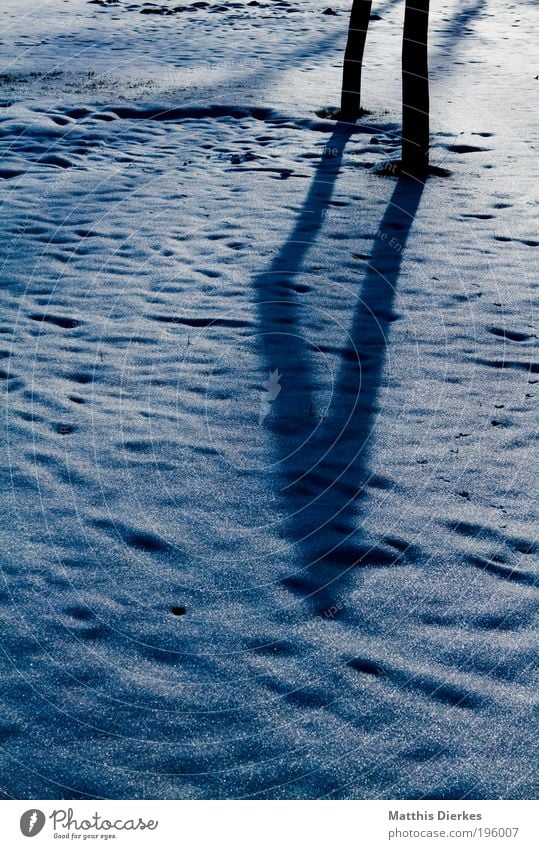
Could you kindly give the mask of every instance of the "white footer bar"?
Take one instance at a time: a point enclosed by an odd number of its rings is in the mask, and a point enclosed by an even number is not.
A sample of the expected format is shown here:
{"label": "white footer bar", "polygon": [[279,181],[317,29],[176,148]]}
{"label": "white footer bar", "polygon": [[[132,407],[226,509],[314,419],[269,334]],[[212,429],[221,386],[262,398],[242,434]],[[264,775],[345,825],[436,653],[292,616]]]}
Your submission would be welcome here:
{"label": "white footer bar", "polygon": [[445,849],[462,846],[528,849],[536,845],[537,803],[529,801],[262,801],[68,801],[62,800],[10,801],[0,802],[0,820],[3,846],[61,847],[69,844],[122,847],[137,846],[165,848],[171,846],[198,849],[326,849],[356,849],[386,847],[423,847]]}

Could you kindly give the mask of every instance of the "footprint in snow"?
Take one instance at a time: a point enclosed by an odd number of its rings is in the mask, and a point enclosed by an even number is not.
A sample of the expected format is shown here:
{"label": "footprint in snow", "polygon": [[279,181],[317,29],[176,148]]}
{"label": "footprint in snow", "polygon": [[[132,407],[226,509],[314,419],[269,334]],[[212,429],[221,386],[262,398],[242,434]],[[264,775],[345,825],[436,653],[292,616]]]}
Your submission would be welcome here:
{"label": "footprint in snow", "polygon": [[521,331],[512,330],[500,327],[493,326],[488,328],[488,330],[491,334],[504,339],[515,342],[523,342],[534,338],[535,334]]}

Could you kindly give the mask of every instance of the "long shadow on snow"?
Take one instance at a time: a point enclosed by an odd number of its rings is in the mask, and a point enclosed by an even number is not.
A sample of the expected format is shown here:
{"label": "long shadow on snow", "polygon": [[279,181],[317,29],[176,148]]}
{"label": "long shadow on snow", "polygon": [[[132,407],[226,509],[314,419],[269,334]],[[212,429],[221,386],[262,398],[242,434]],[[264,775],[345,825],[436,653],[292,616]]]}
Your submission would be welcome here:
{"label": "long shadow on snow", "polygon": [[452,60],[460,47],[463,40],[473,32],[472,28],[476,19],[486,7],[486,0],[475,0],[472,5],[457,9],[455,13],[445,24],[443,28],[433,31],[432,35],[435,41],[440,36],[442,40],[431,60],[431,76],[436,76],[438,65],[447,75],[448,69],[448,61]]}
{"label": "long shadow on snow", "polygon": [[298,574],[284,578],[284,585],[307,600],[317,613],[342,606],[354,567],[397,564],[405,554],[402,547],[380,546],[369,547],[361,533],[359,511],[370,472],[372,433],[388,342],[388,331],[404,250],[419,204],[424,186],[422,182],[399,178],[379,227],[348,331],[349,344],[340,353],[340,364],[329,406],[320,422],[311,416],[316,403],[316,378],[311,351],[317,347],[303,337],[299,298],[302,288],[295,279],[322,225],[349,138],[361,128],[338,124],[326,148],[333,156],[323,156],[293,231],[268,270],[260,274],[253,283],[257,293],[261,351],[267,373],[279,369],[283,374],[283,385],[264,424],[273,433],[280,474],[281,506],[287,518],[282,527],[286,538],[300,553],[303,567]]}

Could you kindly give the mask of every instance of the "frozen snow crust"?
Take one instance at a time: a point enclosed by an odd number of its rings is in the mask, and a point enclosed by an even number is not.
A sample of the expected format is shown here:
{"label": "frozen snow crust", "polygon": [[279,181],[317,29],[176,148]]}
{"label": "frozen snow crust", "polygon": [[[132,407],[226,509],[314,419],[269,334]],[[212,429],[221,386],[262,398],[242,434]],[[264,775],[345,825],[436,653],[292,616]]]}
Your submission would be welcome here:
{"label": "frozen snow crust", "polygon": [[2,252],[0,375],[4,387],[0,615],[0,791],[13,798],[528,798],[534,795],[537,556],[533,442],[537,372],[531,286],[537,257],[536,211],[537,133],[531,106],[539,85],[532,59],[534,3],[458,0],[432,5],[432,162],[451,173],[423,184],[376,176],[371,167],[399,154],[399,66],[402,2],[376,2],[365,62],[364,101],[371,113],[354,127],[321,119],[316,112],[337,102],[350,3],[317,2],[153,3],[4,0],[0,13],[0,97]]}

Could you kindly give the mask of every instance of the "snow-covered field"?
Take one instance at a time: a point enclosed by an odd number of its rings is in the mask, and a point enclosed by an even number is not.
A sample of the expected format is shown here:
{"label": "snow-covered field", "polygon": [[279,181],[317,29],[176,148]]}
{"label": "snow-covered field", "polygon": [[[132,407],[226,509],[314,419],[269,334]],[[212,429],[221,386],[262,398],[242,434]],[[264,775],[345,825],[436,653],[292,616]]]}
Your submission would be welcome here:
{"label": "snow-covered field", "polygon": [[537,265],[537,66],[532,55],[538,8],[532,0],[447,0],[431,3],[432,162],[451,171],[422,185],[376,176],[370,167],[399,151],[402,0],[375,0],[364,74],[364,100],[371,114],[355,127],[332,124],[315,113],[337,102],[350,3],[318,0],[195,3],[2,0],[0,14],[1,257],[0,376],[5,386],[2,440],[0,792],[13,798],[528,798],[534,795],[537,582],[534,437],[537,366],[533,364],[532,284]]}

